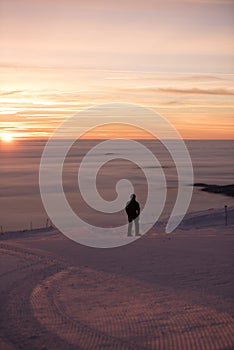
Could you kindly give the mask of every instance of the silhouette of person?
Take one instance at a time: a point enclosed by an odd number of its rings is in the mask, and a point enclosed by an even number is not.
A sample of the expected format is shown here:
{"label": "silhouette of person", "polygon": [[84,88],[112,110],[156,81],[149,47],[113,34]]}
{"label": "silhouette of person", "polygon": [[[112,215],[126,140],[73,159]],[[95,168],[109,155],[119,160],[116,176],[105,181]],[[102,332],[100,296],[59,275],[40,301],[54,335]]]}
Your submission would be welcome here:
{"label": "silhouette of person", "polygon": [[141,236],[139,232],[139,223],[140,207],[139,203],[136,200],[136,196],[137,195],[133,194],[131,195],[131,199],[127,204],[125,208],[126,213],[127,213],[129,225],[128,223],[128,232],[127,236],[132,236],[132,228],[133,222],[134,220],[135,228],[135,235],[137,236]]}

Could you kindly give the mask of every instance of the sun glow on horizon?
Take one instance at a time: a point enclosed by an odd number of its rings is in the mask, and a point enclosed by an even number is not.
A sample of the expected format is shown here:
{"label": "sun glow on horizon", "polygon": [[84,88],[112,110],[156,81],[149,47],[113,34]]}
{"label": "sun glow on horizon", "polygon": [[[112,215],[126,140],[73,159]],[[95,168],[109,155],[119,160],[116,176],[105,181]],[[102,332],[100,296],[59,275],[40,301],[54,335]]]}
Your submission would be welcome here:
{"label": "sun glow on horizon", "polygon": [[6,133],[2,134],[1,138],[3,142],[5,142],[9,143],[13,141],[14,139],[13,135],[9,133]]}

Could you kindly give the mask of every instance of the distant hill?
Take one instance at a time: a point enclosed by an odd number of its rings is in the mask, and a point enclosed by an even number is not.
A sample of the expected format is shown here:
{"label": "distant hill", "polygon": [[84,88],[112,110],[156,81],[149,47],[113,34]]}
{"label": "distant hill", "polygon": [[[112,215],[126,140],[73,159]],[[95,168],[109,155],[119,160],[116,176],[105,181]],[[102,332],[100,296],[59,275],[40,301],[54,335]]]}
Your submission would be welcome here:
{"label": "distant hill", "polygon": [[194,183],[194,187],[201,187],[201,190],[206,192],[213,193],[222,194],[228,196],[234,197],[234,184],[226,185],[218,185],[210,184],[212,185],[201,183]]}

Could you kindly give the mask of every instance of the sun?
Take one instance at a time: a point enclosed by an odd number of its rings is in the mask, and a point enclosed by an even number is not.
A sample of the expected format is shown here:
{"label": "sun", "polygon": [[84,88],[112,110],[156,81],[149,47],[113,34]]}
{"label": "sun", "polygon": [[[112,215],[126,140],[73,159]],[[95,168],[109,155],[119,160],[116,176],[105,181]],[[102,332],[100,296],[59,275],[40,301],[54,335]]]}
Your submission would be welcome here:
{"label": "sun", "polygon": [[13,136],[12,135],[8,133],[4,133],[1,138],[2,138],[2,141],[5,142],[12,142],[13,140]]}

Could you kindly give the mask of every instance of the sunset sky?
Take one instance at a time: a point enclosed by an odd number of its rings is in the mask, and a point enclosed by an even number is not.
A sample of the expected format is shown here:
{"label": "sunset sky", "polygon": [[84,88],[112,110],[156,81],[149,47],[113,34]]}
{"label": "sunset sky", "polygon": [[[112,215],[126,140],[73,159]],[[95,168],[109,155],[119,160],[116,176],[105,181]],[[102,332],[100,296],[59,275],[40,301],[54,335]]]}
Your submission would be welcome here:
{"label": "sunset sky", "polygon": [[[55,0],[31,1],[27,0],[0,0],[0,73],[0,135],[11,135],[15,138],[48,138],[63,120],[88,107],[99,103],[122,102],[131,102],[150,107],[164,116],[174,125],[185,139],[232,139],[234,134],[233,112],[234,108],[234,2],[229,0]],[[98,138],[102,133],[98,130],[91,136]],[[143,136],[136,131],[135,138]],[[129,134],[134,137],[132,129]]]}

